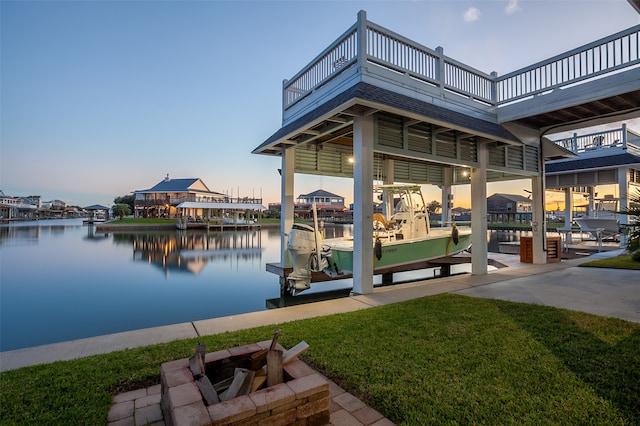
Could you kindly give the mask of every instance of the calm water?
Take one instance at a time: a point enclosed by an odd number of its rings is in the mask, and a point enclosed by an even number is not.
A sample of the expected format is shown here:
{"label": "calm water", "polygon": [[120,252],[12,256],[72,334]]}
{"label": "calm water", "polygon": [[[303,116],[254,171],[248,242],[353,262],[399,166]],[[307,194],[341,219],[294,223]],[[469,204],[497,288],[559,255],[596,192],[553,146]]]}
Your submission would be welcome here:
{"label": "calm water", "polygon": [[[99,234],[78,219],[18,223],[0,226],[0,350],[3,351],[136,329],[232,315],[268,309],[266,300],[280,297],[278,277],[265,271],[265,264],[279,261],[280,240],[279,228],[232,232],[181,231],[173,230],[159,232]],[[345,281],[326,285],[308,292],[345,287]]]}
{"label": "calm water", "polygon": [[[16,223],[0,226],[0,351],[9,350],[130,330],[240,314],[268,309],[276,300],[276,307],[281,305],[278,277],[265,271],[266,263],[279,262],[280,241],[279,228],[232,232],[176,231],[105,234],[94,233],[94,227],[83,225],[80,219]],[[351,288],[350,279],[336,282],[318,284],[302,294],[306,296],[329,290]],[[517,241],[516,233],[491,234],[489,251],[497,251],[497,241]],[[433,277],[433,270],[396,274],[397,280]],[[343,231],[351,232],[351,227],[337,227],[328,237],[341,235]]]}

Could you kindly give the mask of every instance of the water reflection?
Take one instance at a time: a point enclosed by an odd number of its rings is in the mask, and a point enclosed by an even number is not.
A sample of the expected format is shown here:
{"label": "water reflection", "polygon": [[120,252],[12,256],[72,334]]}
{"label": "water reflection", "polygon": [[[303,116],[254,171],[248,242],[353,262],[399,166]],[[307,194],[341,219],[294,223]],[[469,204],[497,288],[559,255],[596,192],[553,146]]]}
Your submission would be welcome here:
{"label": "water reflection", "polygon": [[0,225],[0,246],[5,245],[9,245],[18,243],[22,245],[26,242],[34,243],[41,239],[44,235],[60,236],[64,234],[66,230],[73,228],[74,229],[83,225],[78,221],[58,220],[40,220],[38,221],[14,222]]}
{"label": "water reflection", "polygon": [[530,236],[533,234],[528,231],[487,231],[488,252],[499,253],[500,251],[500,243],[509,243],[518,242],[521,236]]}
{"label": "water reflection", "polygon": [[166,274],[170,271],[175,271],[200,274],[210,261],[214,260],[223,262],[227,261],[244,262],[251,260],[261,261],[262,255],[262,239],[260,231],[252,230],[248,231],[220,232],[209,233],[205,232],[174,231],[166,232],[113,234],[113,239],[115,244],[131,244],[133,252],[133,260],[148,263],[162,269]]}

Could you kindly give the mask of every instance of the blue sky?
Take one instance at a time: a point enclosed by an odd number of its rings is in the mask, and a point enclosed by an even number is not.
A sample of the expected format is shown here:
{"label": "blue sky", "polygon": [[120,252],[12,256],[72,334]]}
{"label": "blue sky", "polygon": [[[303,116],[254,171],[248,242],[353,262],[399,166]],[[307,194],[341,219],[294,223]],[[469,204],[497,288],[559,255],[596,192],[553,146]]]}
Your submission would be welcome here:
{"label": "blue sky", "polygon": [[[235,195],[264,197],[264,204],[280,200],[279,158],[251,154],[252,150],[281,127],[282,80],[293,76],[356,21],[358,10],[365,10],[369,20],[433,49],[442,46],[446,55],[482,71],[505,74],[640,23],[640,15],[624,0],[576,0],[306,1],[0,1],[1,58],[0,187],[7,195],[42,195],[44,200],[61,199],[72,205],[113,204],[113,198],[156,185],[167,173],[174,178],[201,177],[211,190]],[[321,188],[351,198],[351,180],[296,176],[295,195]],[[513,187],[491,187],[488,192],[511,192],[523,195],[521,181]],[[627,123],[632,130],[640,131],[640,119]]]}

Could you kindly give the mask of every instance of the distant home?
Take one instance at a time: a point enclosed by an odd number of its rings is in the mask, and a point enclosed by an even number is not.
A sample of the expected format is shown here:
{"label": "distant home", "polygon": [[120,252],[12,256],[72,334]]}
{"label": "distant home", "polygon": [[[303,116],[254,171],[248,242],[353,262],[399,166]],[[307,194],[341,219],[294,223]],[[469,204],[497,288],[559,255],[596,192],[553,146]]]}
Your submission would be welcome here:
{"label": "distant home", "polygon": [[344,204],[344,197],[334,194],[324,190],[317,190],[310,193],[299,195],[294,206],[294,214],[299,217],[305,219],[313,219],[313,205],[315,202],[318,218],[328,221],[343,221],[351,219],[351,214]]}
{"label": "distant home", "polygon": [[[313,203],[316,203],[316,209],[318,218],[328,221],[332,221],[339,222],[352,220],[352,215],[348,208],[344,205],[344,197],[329,192],[324,190],[317,190],[307,194],[302,194],[298,196],[294,204],[294,216],[307,220],[313,219],[313,211],[312,209]],[[269,209],[273,215],[278,215],[281,207],[280,203],[269,203]]]}
{"label": "distant home", "polygon": [[[163,180],[154,186],[148,189],[134,191],[134,217],[157,217],[174,218],[179,216],[179,212],[178,205],[184,202],[225,202],[227,195],[211,191],[201,179],[197,178],[189,178],[171,179],[168,174]],[[195,217],[203,213],[194,209],[195,210],[186,214],[191,214]]]}
{"label": "distant home", "polygon": [[173,218],[184,217],[196,220],[210,218],[212,213],[222,218],[233,215],[237,219],[241,214],[264,210],[261,198],[245,197],[239,197],[234,198],[227,195],[209,190],[206,184],[199,178],[193,178],[171,179],[168,174],[163,180],[151,188],[144,190],[134,190],[134,217],[154,217]]}
{"label": "distant home", "polygon": [[530,199],[519,195],[504,194],[496,193],[487,198],[487,211],[488,221],[494,223],[529,223],[532,219],[532,203]]}
{"label": "distant home", "polygon": [[7,195],[0,189],[0,219],[28,219],[33,218],[38,209],[38,206],[31,203],[31,200],[24,197],[16,197]]}

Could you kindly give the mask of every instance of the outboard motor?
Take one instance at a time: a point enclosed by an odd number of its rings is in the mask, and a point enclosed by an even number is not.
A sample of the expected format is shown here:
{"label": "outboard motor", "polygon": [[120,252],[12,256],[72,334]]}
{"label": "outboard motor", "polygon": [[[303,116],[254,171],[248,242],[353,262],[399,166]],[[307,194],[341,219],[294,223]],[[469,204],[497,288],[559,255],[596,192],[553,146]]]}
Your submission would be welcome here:
{"label": "outboard motor", "polygon": [[311,284],[311,272],[321,271],[327,263],[326,260],[318,259],[317,248],[321,246],[322,238],[320,232],[308,225],[304,224],[294,224],[288,236],[287,247],[291,256],[293,269],[292,273],[287,276],[287,280],[290,287],[295,292],[299,292],[310,288]]}

